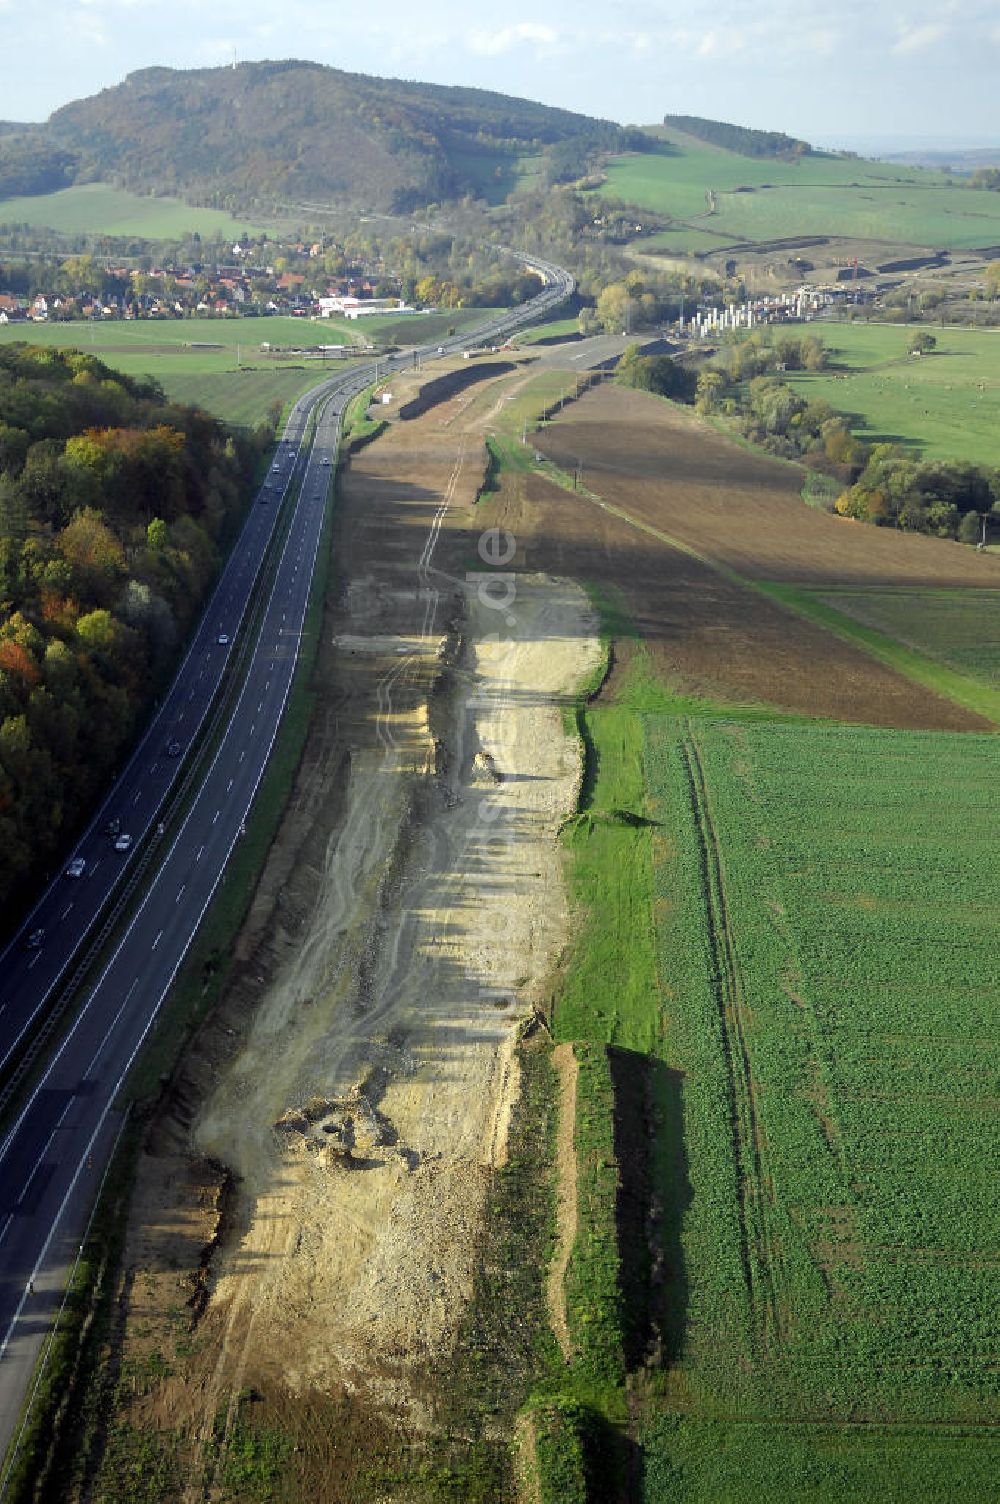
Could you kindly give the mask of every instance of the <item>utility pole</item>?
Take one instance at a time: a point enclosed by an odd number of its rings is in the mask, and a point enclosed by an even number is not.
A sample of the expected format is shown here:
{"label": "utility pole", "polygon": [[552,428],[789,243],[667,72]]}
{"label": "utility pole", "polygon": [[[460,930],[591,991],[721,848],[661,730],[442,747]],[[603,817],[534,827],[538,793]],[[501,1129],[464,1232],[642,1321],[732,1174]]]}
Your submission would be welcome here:
{"label": "utility pole", "polygon": [[582,488],[583,476],[583,461],[578,457],[574,474],[574,489],[578,490]]}

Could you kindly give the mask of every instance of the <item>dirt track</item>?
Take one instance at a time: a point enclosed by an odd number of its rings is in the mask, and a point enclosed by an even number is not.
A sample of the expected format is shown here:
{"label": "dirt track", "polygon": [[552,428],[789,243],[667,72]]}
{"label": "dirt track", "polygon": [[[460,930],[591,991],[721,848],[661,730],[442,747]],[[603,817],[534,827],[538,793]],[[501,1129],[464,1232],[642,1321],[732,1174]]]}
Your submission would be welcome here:
{"label": "dirt track", "polygon": [[[156,1130],[133,1217],[129,1259],[162,1293],[147,1304],[133,1289],[128,1352],[149,1348],[140,1323],[176,1298],[177,1268],[191,1270],[200,1260],[198,1356],[136,1408],[149,1421],[200,1435],[188,1465],[199,1476],[222,1410],[233,1423],[236,1395],[248,1385],[271,1394],[355,1393],[419,1426],[427,1421],[419,1376],[448,1351],[470,1291],[475,1236],[490,1168],[503,1161],[508,1117],[517,1089],[514,1044],[567,940],[568,917],[556,830],[573,805],[580,775],[579,743],[564,728],[561,703],[599,659],[595,617],[580,587],[534,573],[487,572],[475,552],[482,525],[472,505],[483,472],[482,403],[464,395],[417,420],[400,424],[355,459],[346,481],[333,548],[347,566],[319,668],[321,699],[294,800],[239,944],[237,981],[174,1084],[171,1109]],[[488,577],[506,604],[499,613],[478,585]]]}

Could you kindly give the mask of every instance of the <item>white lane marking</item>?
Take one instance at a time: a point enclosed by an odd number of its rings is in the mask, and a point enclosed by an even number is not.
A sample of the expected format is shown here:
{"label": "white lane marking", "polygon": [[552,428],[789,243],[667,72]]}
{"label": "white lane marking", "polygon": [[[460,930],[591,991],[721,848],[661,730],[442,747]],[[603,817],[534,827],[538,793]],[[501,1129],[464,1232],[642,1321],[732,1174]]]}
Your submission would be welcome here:
{"label": "white lane marking", "polygon": [[41,958],[40,952],[36,954],[28,964],[27,969],[32,970]]}
{"label": "white lane marking", "polygon": [[221,812],[220,810],[216,810],[212,821],[213,827],[217,822]]}
{"label": "white lane marking", "polygon": [[73,902],[70,902],[67,906],[62,912],[60,916],[61,919],[65,919],[72,910],[74,906]]}
{"label": "white lane marking", "polygon": [[31,1173],[24,1185],[17,1206],[23,1205],[32,1182],[41,1166],[45,1156],[49,1149],[58,1131],[58,1124],[51,1134],[32,1169]]}
{"label": "white lane marking", "polygon": [[186,888],[186,884],[182,884],[177,893],[174,901],[176,905],[180,900]]}
{"label": "white lane marking", "polygon": [[241,749],[238,761],[241,762],[245,759],[245,749]]}
{"label": "white lane marking", "polygon": [[264,704],[263,699],[258,705],[258,715],[262,712]]}
{"label": "white lane marking", "polygon": [[249,734],[252,736],[255,734],[256,727],[256,723],[252,723]]}
{"label": "white lane marking", "polygon": [[230,778],[227,785],[227,793],[232,790],[234,779]]}
{"label": "white lane marking", "polygon": [[205,849],[204,845],[200,846],[195,859],[196,861],[200,861]]}
{"label": "white lane marking", "polygon": [[153,942],[152,943],[151,950],[155,950],[161,938],[163,933],[162,928],[157,934]]}
{"label": "white lane marking", "polygon": [[99,860],[94,861],[92,867],[92,872],[96,872],[99,868],[101,864],[101,859],[97,859]]}
{"label": "white lane marking", "polygon": [[[136,987],[138,979],[134,978],[112,1022],[106,1031],[91,1060],[84,1073],[84,1080],[89,1076],[116,1026]],[[68,1111],[72,1098],[66,1109]]]}
{"label": "white lane marking", "polygon": [[132,801],[133,805],[137,804],[140,800],[141,796],[141,791],[137,791]]}

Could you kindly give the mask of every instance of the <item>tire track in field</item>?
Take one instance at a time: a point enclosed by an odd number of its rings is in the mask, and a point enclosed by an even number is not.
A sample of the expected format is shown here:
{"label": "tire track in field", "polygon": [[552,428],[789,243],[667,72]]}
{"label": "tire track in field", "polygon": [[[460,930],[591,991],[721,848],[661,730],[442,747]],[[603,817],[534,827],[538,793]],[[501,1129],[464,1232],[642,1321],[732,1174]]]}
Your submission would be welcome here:
{"label": "tire track in field", "polygon": [[726,896],[725,879],[719,839],[711,813],[706,775],[693,727],[689,721],[681,743],[696,826],[709,925],[709,935],[727,1081],[739,1202],[738,1209],[743,1270],[749,1296],[754,1337],[762,1348],[781,1338],[779,1310],[776,1295],[776,1251],[772,1243],[767,1203],[770,1182],[765,1167],[765,1138],[759,1117],[747,1033],[747,1005],[736,955]]}

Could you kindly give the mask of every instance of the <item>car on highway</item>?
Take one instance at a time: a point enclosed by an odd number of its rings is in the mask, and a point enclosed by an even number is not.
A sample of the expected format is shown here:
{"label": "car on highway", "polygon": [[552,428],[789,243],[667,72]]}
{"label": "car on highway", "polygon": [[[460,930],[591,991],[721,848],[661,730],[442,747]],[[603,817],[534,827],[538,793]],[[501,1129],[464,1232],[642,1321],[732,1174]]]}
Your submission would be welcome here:
{"label": "car on highway", "polygon": [[77,856],[70,860],[66,868],[64,874],[67,878],[78,879],[82,877],[86,870],[86,862],[84,858]]}
{"label": "car on highway", "polygon": [[167,755],[171,757],[177,757],[181,754],[182,748],[181,743],[176,740],[172,740],[167,744],[166,751]]}
{"label": "car on highway", "polygon": [[220,632],[217,636],[217,644],[221,646],[225,646],[229,644],[230,639],[228,633],[224,632]]}
{"label": "car on highway", "polygon": [[130,833],[122,831],[118,834],[113,843],[115,851],[120,852],[128,851],[131,847],[133,838]]}
{"label": "car on highway", "polygon": [[321,461],[321,465],[325,467],[329,467],[331,465],[331,461],[329,457],[324,457]]}
{"label": "car on highway", "polygon": [[35,950],[39,949],[43,946],[45,938],[45,930],[42,928],[34,928],[24,939],[23,944],[26,950]]}
{"label": "car on highway", "polygon": [[121,829],[121,819],[116,817],[109,820],[105,828],[106,834],[112,839],[118,835]]}

